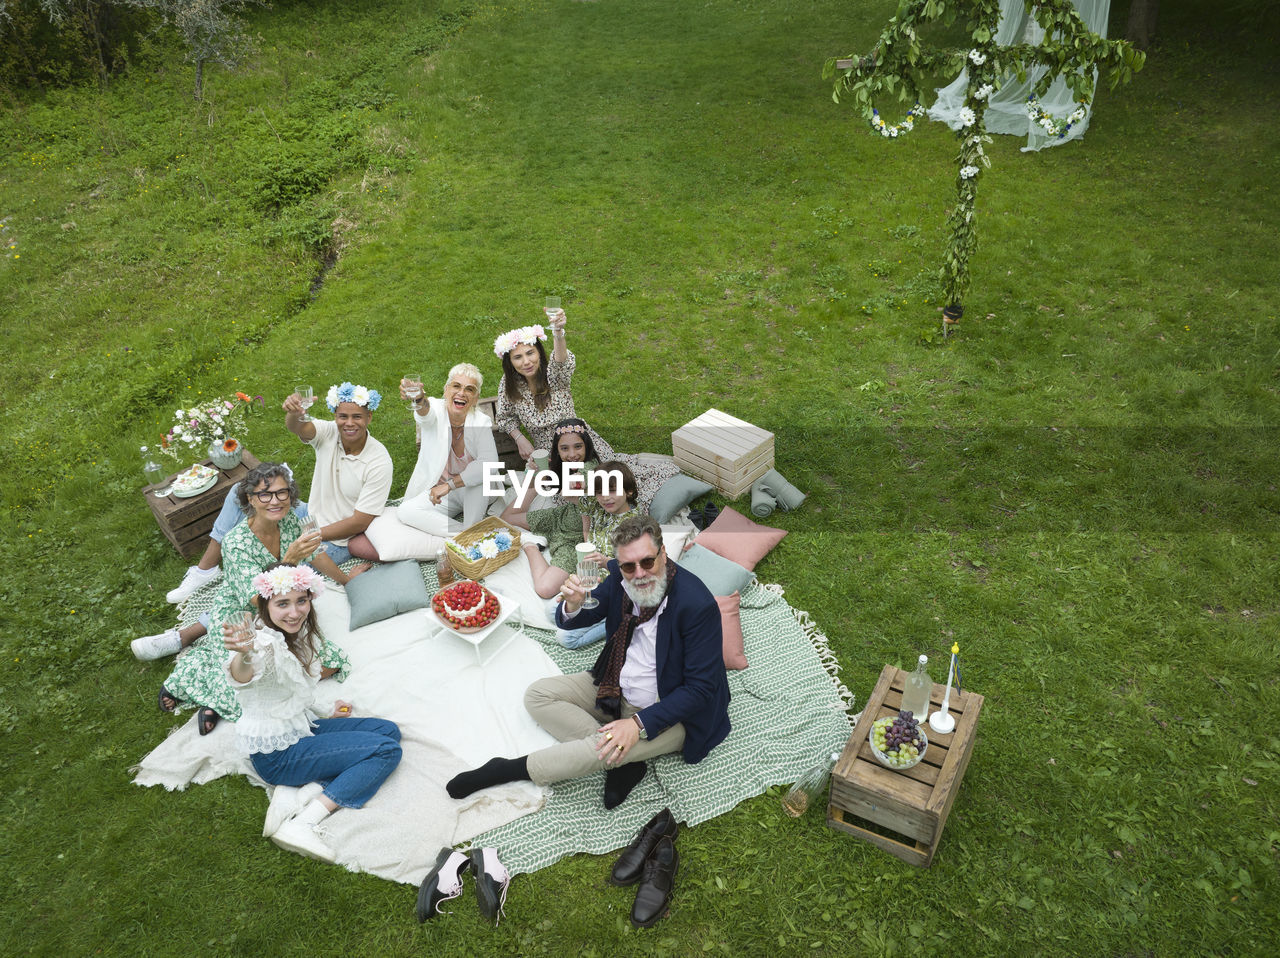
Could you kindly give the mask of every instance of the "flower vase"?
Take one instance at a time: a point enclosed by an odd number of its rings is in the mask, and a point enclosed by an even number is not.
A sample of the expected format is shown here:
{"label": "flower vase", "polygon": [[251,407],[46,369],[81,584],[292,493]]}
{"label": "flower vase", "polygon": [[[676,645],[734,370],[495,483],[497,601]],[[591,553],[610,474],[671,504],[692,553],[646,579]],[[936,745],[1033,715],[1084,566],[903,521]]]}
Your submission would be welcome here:
{"label": "flower vase", "polygon": [[215,440],[208,448],[208,457],[215,467],[225,471],[235,468],[241,462],[243,454],[243,446],[238,440],[231,438],[223,440]]}

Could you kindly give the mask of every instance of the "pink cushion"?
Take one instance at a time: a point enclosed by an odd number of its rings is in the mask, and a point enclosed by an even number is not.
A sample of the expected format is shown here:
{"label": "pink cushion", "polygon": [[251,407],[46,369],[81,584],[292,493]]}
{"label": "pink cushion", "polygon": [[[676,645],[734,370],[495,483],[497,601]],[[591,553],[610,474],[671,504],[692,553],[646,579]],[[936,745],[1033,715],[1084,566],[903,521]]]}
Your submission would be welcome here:
{"label": "pink cushion", "polygon": [[730,507],[725,507],[708,528],[697,535],[694,542],[750,570],[787,535],[786,531],[758,524]]}
{"label": "pink cushion", "polygon": [[743,636],[740,617],[740,593],[736,591],[726,596],[717,596],[716,600],[721,612],[723,639],[723,658],[726,669],[733,670],[742,670],[748,668],[748,662],[745,656]]}
{"label": "pink cushion", "polygon": [[379,561],[380,557],[378,551],[365,533],[361,533],[349,539],[347,546],[352,555],[358,558],[366,560]]}

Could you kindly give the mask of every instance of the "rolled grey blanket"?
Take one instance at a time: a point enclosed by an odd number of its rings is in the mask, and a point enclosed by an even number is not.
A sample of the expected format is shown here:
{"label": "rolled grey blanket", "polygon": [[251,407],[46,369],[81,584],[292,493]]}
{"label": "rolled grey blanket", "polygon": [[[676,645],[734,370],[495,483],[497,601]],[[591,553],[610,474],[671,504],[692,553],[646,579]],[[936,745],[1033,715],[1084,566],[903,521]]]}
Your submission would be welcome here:
{"label": "rolled grey blanket", "polygon": [[[752,512],[758,516],[768,515],[774,505],[785,511],[797,509],[808,497],[772,468],[752,485]],[[757,511],[757,492],[764,493],[767,498],[761,498],[761,505],[768,505],[768,511],[761,513]]]}
{"label": "rolled grey blanket", "polygon": [[766,518],[774,511],[778,504],[777,499],[763,488],[761,480],[756,480],[751,489],[751,513],[758,518]]}

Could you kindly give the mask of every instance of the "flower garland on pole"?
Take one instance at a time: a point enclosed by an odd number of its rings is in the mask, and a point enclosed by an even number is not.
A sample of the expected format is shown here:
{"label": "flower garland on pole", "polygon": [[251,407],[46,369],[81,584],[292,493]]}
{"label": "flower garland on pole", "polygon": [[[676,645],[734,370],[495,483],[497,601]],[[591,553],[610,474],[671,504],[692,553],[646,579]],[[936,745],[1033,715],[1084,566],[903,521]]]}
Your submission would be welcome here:
{"label": "flower garland on pole", "polygon": [[[924,85],[933,86],[938,77],[954,78],[965,68],[969,69],[965,104],[960,111],[955,202],[947,217],[949,238],[939,275],[945,294],[943,335],[963,314],[962,301],[970,286],[969,262],[978,247],[975,214],[978,182],[991,161],[982,147],[992,142],[983,121],[987,102],[1006,76],[1022,79],[1036,67],[1044,70],[1028,101],[1028,116],[1051,136],[1061,137],[1082,119],[1093,94],[1094,72],[1107,67],[1112,90],[1142,68],[1146,56],[1124,40],[1108,40],[1090,31],[1068,0],[1027,0],[1032,14],[1045,32],[1040,42],[1001,46],[994,42],[1000,18],[1000,0],[900,0],[897,12],[884,27],[869,56],[828,59],[824,67],[823,78],[834,79],[833,101],[847,95],[865,114],[873,129],[885,138],[898,139],[913,128],[914,119],[926,112],[919,106]],[[940,48],[927,45],[918,35],[921,28],[938,20],[949,26],[961,17],[970,41],[967,48]],[[1059,121],[1040,108],[1039,100],[1058,77],[1064,80],[1079,103],[1070,116]],[[888,97],[916,103],[900,124],[890,125],[881,118],[875,100]]]}

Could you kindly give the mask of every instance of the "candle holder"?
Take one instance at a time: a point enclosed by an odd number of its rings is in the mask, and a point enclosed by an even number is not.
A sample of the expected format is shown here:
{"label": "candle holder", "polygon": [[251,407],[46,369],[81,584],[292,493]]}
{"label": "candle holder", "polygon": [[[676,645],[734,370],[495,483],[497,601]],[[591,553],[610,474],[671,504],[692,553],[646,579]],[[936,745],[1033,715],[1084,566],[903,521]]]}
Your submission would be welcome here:
{"label": "candle holder", "polygon": [[940,709],[929,716],[928,723],[931,729],[938,734],[949,734],[955,729],[955,721],[949,713],[949,701],[952,688],[958,651],[958,643],[953,643],[946,690]]}

